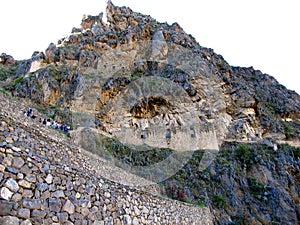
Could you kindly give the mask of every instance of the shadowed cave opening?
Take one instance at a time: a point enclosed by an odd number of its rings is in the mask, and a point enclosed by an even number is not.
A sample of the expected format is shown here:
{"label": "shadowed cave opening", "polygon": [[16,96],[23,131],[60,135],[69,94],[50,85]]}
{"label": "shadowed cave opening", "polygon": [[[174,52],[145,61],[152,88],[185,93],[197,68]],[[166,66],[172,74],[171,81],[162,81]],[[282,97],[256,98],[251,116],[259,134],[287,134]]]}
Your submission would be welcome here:
{"label": "shadowed cave opening", "polygon": [[167,100],[160,96],[151,96],[149,97],[144,97],[135,104],[134,105],[130,110],[130,112],[134,117],[139,118],[143,118],[147,119],[155,117],[157,115],[162,114],[168,110],[169,108],[170,110],[171,105]]}

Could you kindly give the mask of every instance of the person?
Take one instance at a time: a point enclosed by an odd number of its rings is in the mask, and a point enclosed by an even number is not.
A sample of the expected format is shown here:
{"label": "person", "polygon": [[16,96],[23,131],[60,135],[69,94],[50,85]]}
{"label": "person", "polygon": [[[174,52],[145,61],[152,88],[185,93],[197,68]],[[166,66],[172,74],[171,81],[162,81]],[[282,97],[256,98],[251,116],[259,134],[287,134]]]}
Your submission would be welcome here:
{"label": "person", "polygon": [[30,117],[31,117],[32,111],[31,107],[30,109],[29,107],[27,110],[27,116]]}
{"label": "person", "polygon": [[68,133],[69,131],[68,127],[65,125],[61,125],[60,128],[61,131],[65,133]]}
{"label": "person", "polygon": [[53,120],[51,127],[51,128],[56,129],[57,129],[57,123],[54,121]]}
{"label": "person", "polygon": [[60,123],[56,123],[57,125],[55,129],[59,129],[61,126],[61,124]]}
{"label": "person", "polygon": [[144,130],[142,130],[141,135],[141,139],[146,139],[146,131]]}
{"label": "person", "polygon": [[194,138],[196,137],[196,135],[194,127],[190,127],[191,137]]}
{"label": "person", "polygon": [[67,134],[69,132],[69,128],[65,125],[64,130],[65,133]]}
{"label": "person", "polygon": [[171,138],[171,130],[169,129],[167,129],[166,134],[166,138],[167,144],[170,144]]}
{"label": "person", "polygon": [[51,122],[49,118],[48,118],[46,122],[46,126],[51,126]]}

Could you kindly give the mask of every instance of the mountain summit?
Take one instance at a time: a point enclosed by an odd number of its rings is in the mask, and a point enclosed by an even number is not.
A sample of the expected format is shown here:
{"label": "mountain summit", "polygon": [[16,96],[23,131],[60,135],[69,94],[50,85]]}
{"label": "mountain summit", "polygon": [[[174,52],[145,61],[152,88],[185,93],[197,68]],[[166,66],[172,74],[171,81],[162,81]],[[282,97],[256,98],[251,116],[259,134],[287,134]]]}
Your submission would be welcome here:
{"label": "mountain summit", "polygon": [[[42,217],[52,222],[79,221],[98,221],[91,211],[99,211],[99,204],[104,206],[100,224],[135,224],[191,224],[209,224],[212,220],[221,224],[269,224],[274,223],[296,224],[299,220],[299,167],[300,125],[300,97],[296,92],[288,90],[272,77],[252,68],[233,67],[211,49],[200,46],[192,36],[185,33],[179,24],[160,23],[149,16],[134,12],[129,7],[118,7],[108,0],[106,12],[95,16],[84,16],[80,28],[73,28],[71,33],[56,43],[51,43],[44,52],[34,52],[31,59],[13,62],[8,65],[1,65],[0,78],[3,93],[9,93],[54,122],[67,124],[71,130],[71,139],[66,141],[69,145],[54,144],[69,152],[69,146],[85,149],[131,174],[140,178],[125,179],[112,173],[105,173],[105,177],[119,184],[109,188],[122,190],[122,185],[141,186],[152,186],[159,193],[171,198],[207,208],[201,210],[196,207],[200,222],[192,214],[189,221],[188,210],[182,205],[183,213],[187,220],[179,220],[178,214],[164,214],[163,218],[155,217],[160,213],[143,205],[128,208],[120,205],[121,211],[112,210],[122,201],[111,197],[111,192],[102,192],[103,185],[93,190],[87,180],[82,181],[83,190],[79,181],[72,180],[78,190],[71,192],[75,187],[67,182],[52,181],[53,174],[48,174],[44,181],[33,179],[40,194],[26,194],[19,196],[16,180],[25,185],[23,180],[8,161],[5,165],[6,176],[2,182],[0,207],[12,206],[11,201],[22,202],[22,208],[15,206],[18,211],[10,214],[25,219]],[[3,141],[0,146],[6,157],[14,157],[11,152],[12,147],[6,136],[20,125],[17,116],[7,120],[2,116]],[[34,158],[29,149],[37,150],[35,146],[20,148],[26,151],[19,161]],[[49,204],[47,215],[41,212],[37,202],[40,197]],[[61,162],[79,165],[77,161],[60,158]],[[175,208],[166,203],[166,212],[174,212]],[[126,198],[144,198],[139,193]],[[61,190],[55,190],[51,182],[61,186]],[[29,126],[21,125],[27,136]],[[55,165],[51,172],[59,170],[54,156]],[[66,170],[69,176],[75,176],[75,172]],[[38,177],[44,177],[38,171],[29,169],[33,173],[39,173]],[[50,137],[45,134],[44,140],[51,142]],[[82,194],[94,200],[81,199]],[[105,170],[101,167],[96,169],[100,174]],[[44,141],[36,146],[45,148]],[[3,103],[2,111],[7,104],[9,110],[10,103]],[[101,196],[109,201],[98,201]],[[109,208],[113,214],[104,214]],[[24,190],[34,188],[27,185]],[[91,153],[81,152],[85,156]]]}
{"label": "mountain summit", "polygon": [[[98,122],[94,125],[107,132],[114,132],[123,127],[128,128],[145,124],[150,128],[164,123],[179,128],[192,125],[198,129],[205,124],[213,128],[216,142],[215,146],[208,146],[204,143],[198,143],[199,147],[213,147],[220,146],[225,139],[251,141],[269,137],[285,141],[297,141],[298,137],[294,131],[298,129],[300,105],[300,98],[298,94],[283,87],[272,77],[252,68],[231,67],[221,56],[214,53],[212,49],[201,47],[191,35],[186,34],[177,23],[170,25],[158,22],[149,16],[134,12],[126,7],[116,7],[109,1],[107,7],[106,14],[101,13],[96,16],[87,16],[82,19],[81,28],[73,28],[72,33],[55,44],[51,43],[44,53],[35,53],[31,59],[21,63],[17,71],[17,77],[25,77],[19,84],[10,88],[14,96],[25,97],[38,104],[66,107],[70,108],[72,112],[89,112],[95,115]],[[163,87],[157,88],[151,93],[145,90],[145,85],[150,83],[149,79],[156,79]],[[141,86],[142,92],[128,93],[129,86]],[[106,22],[103,21],[103,15],[106,15]]]}

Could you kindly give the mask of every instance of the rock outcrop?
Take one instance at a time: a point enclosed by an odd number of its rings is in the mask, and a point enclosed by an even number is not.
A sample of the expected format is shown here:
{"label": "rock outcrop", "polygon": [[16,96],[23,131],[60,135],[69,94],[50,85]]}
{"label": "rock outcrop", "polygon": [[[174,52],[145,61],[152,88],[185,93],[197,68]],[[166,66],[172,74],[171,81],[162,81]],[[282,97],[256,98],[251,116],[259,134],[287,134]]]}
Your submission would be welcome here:
{"label": "rock outcrop", "polygon": [[[74,28],[71,34],[63,38],[56,44],[51,43],[44,53],[36,54],[29,60],[19,65],[18,76],[24,76],[24,80],[10,89],[15,96],[26,98],[43,105],[56,105],[64,108],[69,107],[73,112],[92,113],[98,122],[94,125],[107,132],[119,133],[122,128],[133,129],[136,125],[140,129],[145,129],[140,125],[146,123],[149,129],[161,125],[161,129],[175,128],[181,130],[192,125],[199,131],[207,127],[213,127],[211,139],[215,139],[216,145],[210,146],[206,143],[199,144],[199,149],[209,147],[215,148],[220,146],[224,140],[234,140],[253,141],[268,137],[281,140],[297,141],[299,133],[291,132],[285,130],[297,130],[300,116],[300,98],[298,94],[283,87],[272,77],[252,68],[231,67],[221,56],[214,53],[212,49],[201,47],[191,35],[187,35],[177,23],[170,25],[158,22],[149,16],[134,12],[126,7],[118,7],[109,2],[107,8],[105,21],[101,12],[98,16],[85,16],[82,21],[81,28]],[[201,137],[202,132],[195,132],[196,136]],[[174,134],[175,139],[180,139],[180,135]]]}
{"label": "rock outcrop", "polygon": [[11,55],[7,55],[6,53],[2,53],[0,56],[0,64],[5,65],[3,66],[8,66],[14,64],[15,60],[14,59]]}
{"label": "rock outcrop", "polygon": [[[49,45],[45,52],[35,52],[30,59],[0,67],[2,86],[1,92],[19,99],[7,98],[0,93],[1,107],[0,122],[0,214],[2,223],[45,224],[273,224],[298,224],[300,220],[299,202],[300,112],[300,97],[296,92],[288,90],[272,77],[252,68],[233,67],[211,49],[200,46],[192,36],[185,33],[179,24],[160,23],[150,17],[133,11],[127,7],[116,7],[108,0],[107,11],[96,16],[84,16],[80,28],[73,28],[69,35]],[[20,114],[19,110],[26,107],[20,101],[35,108],[44,115],[71,126],[71,139]]]}

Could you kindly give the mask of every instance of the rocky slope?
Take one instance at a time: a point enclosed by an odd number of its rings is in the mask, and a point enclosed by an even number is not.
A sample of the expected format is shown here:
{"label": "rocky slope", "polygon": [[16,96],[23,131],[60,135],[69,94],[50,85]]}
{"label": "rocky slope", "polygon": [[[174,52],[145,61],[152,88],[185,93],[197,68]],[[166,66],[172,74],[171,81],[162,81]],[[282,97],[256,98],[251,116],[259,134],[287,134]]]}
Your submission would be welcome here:
{"label": "rocky slope", "polygon": [[[149,189],[164,196],[193,204],[197,213],[188,213],[189,208],[169,200],[156,207],[168,207],[173,204],[180,205],[177,213],[183,213],[185,218],[199,224],[217,223],[222,224],[299,224],[299,196],[300,96],[281,85],[272,77],[252,68],[233,67],[211,49],[201,46],[176,23],[172,24],[160,23],[148,16],[137,13],[126,7],[116,7],[109,0],[106,13],[83,18],[80,28],[73,28],[71,33],[56,44],[51,43],[45,52],[35,52],[31,59],[0,66],[0,79],[3,92],[24,100],[29,105],[60,123],[67,123],[72,129],[70,140],[64,139],[69,145],[60,144],[55,153],[70,167],[83,164],[83,171],[77,173],[86,176],[84,171],[91,169],[104,177],[124,185],[137,186],[146,191],[139,195],[146,196]],[[39,209],[28,208],[17,199],[6,199],[2,204],[13,209],[8,213],[18,217],[18,210],[34,216]],[[47,154],[47,151],[37,151],[49,143],[58,141],[50,138],[55,132],[35,124],[45,137],[42,147],[32,149],[38,156]],[[3,117],[3,137],[9,136],[9,126],[13,134],[20,122],[17,115],[8,120]],[[184,224],[178,221],[179,214],[166,214],[154,222],[153,217],[147,222],[157,224]],[[43,218],[56,223],[61,213],[73,223],[77,220],[68,212],[49,211]],[[5,185],[10,176],[15,181],[23,180],[9,171],[1,183],[6,193],[13,192]],[[113,217],[113,221],[132,221],[135,217],[126,211],[126,220],[124,214]],[[5,157],[15,157],[12,148],[3,143],[2,152]],[[26,162],[29,152],[20,151],[15,154]],[[69,153],[80,159],[84,157],[87,162],[62,159],[70,159]],[[90,218],[78,209],[82,223]],[[148,219],[149,215],[136,218],[137,225]],[[14,114],[7,99],[2,107]],[[23,132],[30,136],[29,126],[22,126]],[[71,196],[66,190],[61,205]],[[117,184],[113,183],[114,190],[122,191]],[[76,153],[79,147],[93,153],[82,150],[81,154]],[[104,220],[111,221],[110,216],[103,216]],[[54,167],[56,171],[57,159],[53,159]],[[41,179],[46,179],[45,174],[39,174]],[[39,188],[32,184],[34,193]],[[13,194],[22,195],[19,189]],[[91,208],[98,201],[93,199]],[[41,195],[32,195],[36,200]],[[60,186],[64,190],[65,181]],[[157,199],[150,194],[149,198]]]}
{"label": "rocky slope", "polygon": [[[100,174],[113,172],[116,176],[119,171],[110,171],[108,167],[103,160],[84,152],[84,150],[72,145],[66,136],[25,116],[20,112],[25,106],[0,93],[1,112],[0,117],[0,199],[0,218],[1,224],[212,224],[212,217],[209,209],[186,204],[166,199],[139,189],[123,185],[121,181],[117,183],[112,182]],[[124,180],[137,179],[123,173],[119,177]]]}
{"label": "rocky slope", "polygon": [[[185,204],[149,193],[150,186],[146,186],[145,191],[126,185],[126,182],[135,183],[145,181],[124,171],[111,168],[111,164],[79,147],[72,144],[72,139],[23,115],[20,110],[27,108],[22,103],[0,93],[1,112],[0,117],[1,124],[0,129],[0,220],[2,224],[140,224],[298,224],[300,219],[299,205],[300,149],[285,145],[279,145],[276,151],[272,142],[247,144],[241,143],[224,143],[216,159],[204,171],[200,164],[204,151],[195,151],[190,161],[173,176],[161,182],[161,194],[190,204]],[[107,180],[108,173],[118,177],[118,183]],[[117,149],[112,148],[117,159],[121,153],[119,144]],[[129,163],[144,163],[144,157],[140,157]]]}
{"label": "rocky slope", "polygon": [[[72,33],[55,44],[51,43],[44,53],[35,52],[31,59],[23,61],[16,71],[16,78],[6,88],[16,96],[29,99],[35,103],[48,106],[58,106],[76,112],[89,113],[96,116],[95,126],[105,131],[115,133],[120,138],[124,134],[119,132],[121,128],[156,128],[160,126],[163,130],[169,127],[178,129],[176,140],[182,139],[185,128],[191,126],[195,129],[195,136],[202,136],[204,128],[210,132],[203,134],[215,139],[215,143],[209,142],[196,143],[197,148],[217,148],[225,139],[246,140],[258,140],[264,137],[273,137],[280,140],[297,140],[299,127],[300,98],[298,94],[283,87],[272,77],[252,68],[231,67],[221,56],[214,53],[212,49],[201,47],[191,35],[187,35],[177,23],[171,25],[160,23],[150,17],[137,13],[126,7],[116,7],[109,1],[105,17],[108,22],[104,22],[102,13],[97,16],[88,16],[82,20],[81,28],[73,28]],[[151,132],[154,139],[161,138],[161,132]],[[179,142],[171,147],[184,148]],[[139,137],[130,141],[136,143]],[[153,145],[153,141],[148,142]]]}

